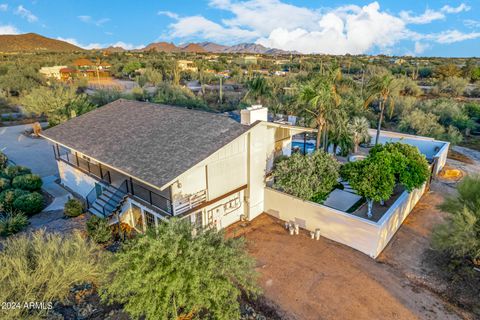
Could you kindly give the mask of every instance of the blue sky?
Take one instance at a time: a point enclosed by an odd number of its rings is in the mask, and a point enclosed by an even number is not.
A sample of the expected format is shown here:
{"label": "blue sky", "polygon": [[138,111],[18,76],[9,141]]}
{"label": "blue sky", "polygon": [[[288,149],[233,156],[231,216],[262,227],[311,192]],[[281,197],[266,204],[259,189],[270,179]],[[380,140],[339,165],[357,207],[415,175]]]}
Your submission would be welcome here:
{"label": "blue sky", "polygon": [[176,43],[208,41],[226,44],[254,42],[270,47],[307,53],[352,54],[379,54],[429,56],[480,56],[480,0],[455,1],[387,0],[368,1],[348,0],[313,1],[301,0],[201,0],[192,1],[150,0],[139,1],[117,0],[84,0],[80,1],[54,0],[0,0],[0,34],[35,32],[53,38],[66,40],[86,48],[104,47],[111,45],[121,45],[128,48],[140,47],[155,41],[167,41]]}

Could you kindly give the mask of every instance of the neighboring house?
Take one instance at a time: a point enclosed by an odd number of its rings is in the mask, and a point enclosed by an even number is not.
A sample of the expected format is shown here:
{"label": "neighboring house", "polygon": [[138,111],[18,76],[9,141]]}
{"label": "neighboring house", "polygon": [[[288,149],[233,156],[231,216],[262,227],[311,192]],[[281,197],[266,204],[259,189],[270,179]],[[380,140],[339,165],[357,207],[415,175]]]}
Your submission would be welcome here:
{"label": "neighboring house", "polygon": [[139,231],[144,231],[147,226],[154,226],[161,220],[176,217],[188,219],[199,227],[213,226],[223,228],[242,219],[251,220],[264,211],[264,198],[265,176],[272,169],[274,157],[282,154],[290,155],[292,135],[315,130],[290,125],[267,122],[267,109],[257,106],[241,111],[241,124],[224,114],[218,114],[184,108],[121,99],[43,132],[42,136],[53,142],[62,184],[87,201],[90,213],[109,218],[113,224],[119,219]]}
{"label": "neighboring house", "polygon": [[67,68],[67,66],[54,66],[50,67],[44,67],[40,68],[39,73],[40,73],[47,78],[53,78],[59,80],[61,80],[61,70]]}
{"label": "neighboring house", "polygon": [[[78,74],[89,79],[110,78],[110,70],[111,65],[107,62],[101,61],[94,62],[85,58],[81,58],[73,61],[72,65],[77,69],[74,70],[78,71]],[[72,73],[69,74],[72,75]]]}
{"label": "neighboring house", "polygon": [[198,70],[198,69],[193,61],[189,60],[178,60],[177,63],[178,68],[182,71],[186,71],[197,72]]}

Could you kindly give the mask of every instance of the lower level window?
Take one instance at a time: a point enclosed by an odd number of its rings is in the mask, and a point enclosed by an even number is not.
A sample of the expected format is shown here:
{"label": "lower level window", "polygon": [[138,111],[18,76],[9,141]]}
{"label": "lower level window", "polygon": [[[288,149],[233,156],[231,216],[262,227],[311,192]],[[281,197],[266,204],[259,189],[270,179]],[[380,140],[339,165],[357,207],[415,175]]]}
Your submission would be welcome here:
{"label": "lower level window", "polygon": [[155,216],[149,212],[144,210],[145,220],[147,228],[154,228],[155,226]]}

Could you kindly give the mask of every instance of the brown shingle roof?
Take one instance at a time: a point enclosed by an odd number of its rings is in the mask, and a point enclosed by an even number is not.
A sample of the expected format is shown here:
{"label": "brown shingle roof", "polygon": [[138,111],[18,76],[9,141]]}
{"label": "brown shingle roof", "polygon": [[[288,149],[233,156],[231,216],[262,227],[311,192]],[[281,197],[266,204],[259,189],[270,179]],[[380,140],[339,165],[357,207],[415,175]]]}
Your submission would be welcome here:
{"label": "brown shingle roof", "polygon": [[43,132],[43,136],[64,145],[155,186],[160,187],[171,181],[231,141],[247,131],[250,127],[242,125],[225,115],[184,108],[120,99],[95,110],[47,130]]}

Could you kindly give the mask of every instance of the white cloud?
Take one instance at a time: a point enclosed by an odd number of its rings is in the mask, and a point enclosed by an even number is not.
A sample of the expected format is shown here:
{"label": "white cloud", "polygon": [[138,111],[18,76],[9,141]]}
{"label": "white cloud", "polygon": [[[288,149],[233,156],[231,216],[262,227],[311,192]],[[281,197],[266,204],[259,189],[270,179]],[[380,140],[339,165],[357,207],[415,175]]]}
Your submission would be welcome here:
{"label": "white cloud", "polygon": [[463,21],[464,25],[469,28],[479,28],[480,26],[480,20],[467,19]]}
{"label": "white cloud", "polygon": [[471,7],[463,3],[462,3],[457,7],[452,7],[449,5],[445,5],[441,10],[442,12],[451,13],[459,13],[464,11],[468,11],[472,8]]}
{"label": "white cloud", "polygon": [[414,49],[414,53],[417,55],[424,53],[425,51],[431,47],[431,45],[427,43],[424,43],[417,41],[415,43]]}
{"label": "white cloud", "polygon": [[0,25],[0,34],[4,35],[5,34],[16,34],[20,33],[18,29],[15,26],[11,25]]}
{"label": "white cloud", "polygon": [[67,38],[57,37],[57,40],[65,41],[81,48],[89,50],[94,49],[99,49],[106,48],[111,46],[116,47],[121,47],[128,50],[137,49],[145,47],[146,46],[142,44],[140,45],[135,45],[127,43],[121,41],[114,43],[95,43],[83,44],[79,42],[74,38]]}
{"label": "white cloud", "polygon": [[174,23],[170,25],[171,32],[169,37],[176,38],[191,38],[195,37],[227,43],[236,43],[244,41],[249,41],[259,36],[259,33],[235,27],[227,28],[201,16],[189,16],[191,17],[180,18]]}
{"label": "white cloud", "polygon": [[446,19],[447,15],[469,10],[467,5],[461,4],[457,7],[445,6],[438,10],[426,9],[421,15],[416,15],[410,11],[403,11],[398,14],[391,13],[381,9],[379,3],[375,1],[363,6],[347,5],[334,8],[307,8],[286,3],[281,0],[210,0],[209,7],[226,11],[228,17],[218,21],[212,21],[200,15],[182,17],[171,11],[159,11],[158,14],[166,16],[174,20],[169,26],[169,33],[162,38],[179,39],[185,41],[201,39],[225,43],[254,42],[268,47],[298,51],[303,53],[352,54],[360,54],[379,49],[384,53],[393,52],[400,41],[405,40],[415,43],[415,52],[420,53],[426,50],[432,42],[449,43],[476,38],[476,33],[463,33],[457,30],[423,34],[409,29],[410,25],[430,23],[437,20]]}
{"label": "white cloud", "polygon": [[1,4],[0,5],[0,11],[7,11],[8,9],[8,4],[3,4],[5,3]]}
{"label": "white cloud", "polygon": [[447,30],[435,35],[433,35],[434,40],[439,43],[444,44],[449,44],[462,41],[475,39],[480,38],[480,32],[463,33],[457,30]]}
{"label": "white cloud", "polygon": [[175,13],[168,11],[158,11],[157,15],[163,15],[173,19],[179,19],[179,15]]}
{"label": "white cloud", "polygon": [[36,16],[30,11],[21,5],[19,5],[16,10],[15,13],[16,14],[27,20],[28,22],[32,23],[38,21],[38,17]]}
{"label": "white cloud", "polygon": [[422,15],[416,16],[412,16],[411,12],[409,11],[401,11],[400,14],[399,14],[403,21],[410,24],[427,24],[432,22],[433,21],[443,19],[445,18],[445,15],[441,12],[429,9],[426,9],[424,13]]}
{"label": "white cloud", "polygon": [[108,18],[103,18],[96,20],[94,20],[91,16],[85,15],[79,15],[78,18],[81,21],[85,23],[92,24],[93,24],[99,27],[106,23],[110,21],[110,19]]}

